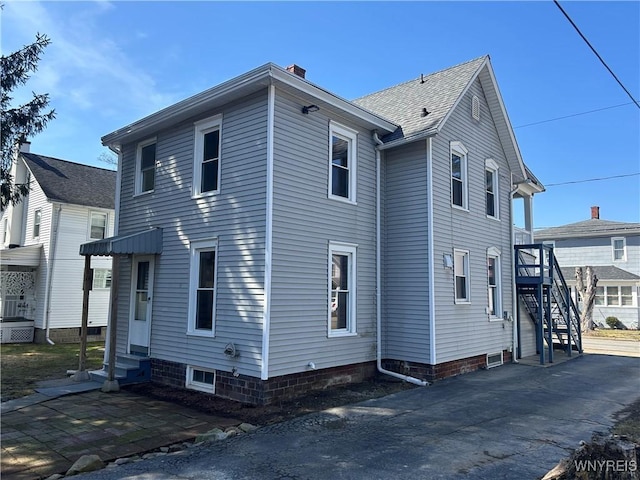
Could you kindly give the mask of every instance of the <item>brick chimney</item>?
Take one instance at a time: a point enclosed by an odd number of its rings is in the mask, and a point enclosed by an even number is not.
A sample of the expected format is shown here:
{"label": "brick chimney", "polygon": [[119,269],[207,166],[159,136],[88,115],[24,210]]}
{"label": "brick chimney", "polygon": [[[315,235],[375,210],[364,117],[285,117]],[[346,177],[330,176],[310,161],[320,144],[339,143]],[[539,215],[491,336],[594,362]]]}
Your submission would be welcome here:
{"label": "brick chimney", "polygon": [[306,70],[299,66],[295,64],[293,64],[285,68],[287,71],[296,75],[304,79],[305,78]]}
{"label": "brick chimney", "polygon": [[599,219],[599,206],[592,206],[591,209],[591,219]]}

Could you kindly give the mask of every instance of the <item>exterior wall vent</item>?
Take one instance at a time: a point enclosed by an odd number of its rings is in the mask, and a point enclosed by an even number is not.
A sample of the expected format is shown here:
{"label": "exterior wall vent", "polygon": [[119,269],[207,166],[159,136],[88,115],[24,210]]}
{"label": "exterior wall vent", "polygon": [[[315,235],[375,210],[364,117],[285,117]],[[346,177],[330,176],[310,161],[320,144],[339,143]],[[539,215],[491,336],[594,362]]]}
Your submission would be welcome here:
{"label": "exterior wall vent", "polygon": [[503,365],[503,353],[501,352],[497,352],[499,353],[487,354],[486,360],[486,364],[487,368],[491,368]]}
{"label": "exterior wall vent", "polygon": [[479,96],[473,95],[472,100],[472,118],[479,122],[480,119],[480,101],[478,97]]}

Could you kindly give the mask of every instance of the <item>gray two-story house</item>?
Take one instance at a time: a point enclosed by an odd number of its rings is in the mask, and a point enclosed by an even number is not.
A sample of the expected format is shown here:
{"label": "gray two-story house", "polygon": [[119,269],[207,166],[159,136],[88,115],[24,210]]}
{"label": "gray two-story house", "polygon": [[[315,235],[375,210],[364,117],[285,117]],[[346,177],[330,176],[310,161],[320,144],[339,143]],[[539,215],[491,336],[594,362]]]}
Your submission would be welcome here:
{"label": "gray two-story house", "polygon": [[151,380],[255,403],[267,403],[312,389],[362,380],[380,371],[418,384],[511,360],[519,337],[515,320],[517,304],[513,278],[512,198],[522,196],[529,220],[532,196],[544,189],[525,169],[488,57],[482,57],[350,102],[306,80],[304,69],[266,64],[104,136],[102,142],[118,154],[117,237],[82,246],[82,255],[111,255],[119,257],[117,307],[112,316],[118,356],[137,355],[150,359]]}
{"label": "gray two-story house", "polygon": [[591,266],[598,280],[592,321],[607,328],[606,317],[616,317],[628,328],[639,328],[640,310],[638,300],[640,285],[640,223],[622,222],[601,219],[599,206],[591,206],[591,219],[534,232],[535,241],[553,244],[555,256],[562,266],[564,275],[571,287],[576,285],[576,268]]}

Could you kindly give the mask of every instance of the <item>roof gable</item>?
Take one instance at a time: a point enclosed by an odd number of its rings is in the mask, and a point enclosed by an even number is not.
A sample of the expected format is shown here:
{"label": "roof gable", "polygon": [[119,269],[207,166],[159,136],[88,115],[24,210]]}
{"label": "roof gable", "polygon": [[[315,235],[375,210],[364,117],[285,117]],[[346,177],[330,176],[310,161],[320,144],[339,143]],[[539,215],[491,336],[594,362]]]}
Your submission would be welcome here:
{"label": "roof gable", "polygon": [[31,153],[20,153],[21,157],[49,200],[62,203],[109,209],[115,209],[116,171],[75,163],[59,159]]}
{"label": "roof gable", "polygon": [[528,178],[534,191],[543,191],[544,187],[530,173],[524,164],[492,69],[489,56],[483,56],[458,65],[354,100],[355,103],[400,125],[400,129],[382,138],[385,143],[390,144],[397,141],[404,142],[437,134],[443,127],[462,98],[476,79],[480,81],[502,146],[514,174],[514,181],[521,183]]}

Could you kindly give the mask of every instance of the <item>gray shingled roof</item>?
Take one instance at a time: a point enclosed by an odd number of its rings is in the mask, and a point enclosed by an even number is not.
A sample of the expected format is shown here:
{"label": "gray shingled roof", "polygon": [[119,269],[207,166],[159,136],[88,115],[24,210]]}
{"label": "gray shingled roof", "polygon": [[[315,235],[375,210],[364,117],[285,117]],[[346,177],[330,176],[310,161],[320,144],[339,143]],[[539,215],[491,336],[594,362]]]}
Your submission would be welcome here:
{"label": "gray shingled roof", "polygon": [[[354,100],[352,102],[401,126],[399,130],[382,138],[385,143],[401,138],[407,138],[421,132],[437,129],[441,124],[462,93],[488,57],[484,56],[444,70],[421,77]],[[426,116],[422,116],[423,107],[430,113]]]}
{"label": "gray shingled roof", "polygon": [[[640,280],[640,276],[614,266],[591,266],[596,276],[600,280]],[[566,281],[571,281],[575,279],[575,272],[576,266],[564,266],[560,268]]]}
{"label": "gray shingled roof", "polygon": [[110,209],[115,209],[116,171],[80,164],[32,153],[20,153],[22,158],[49,200],[57,202]]}
{"label": "gray shingled roof", "polygon": [[569,238],[596,237],[613,236],[618,235],[622,236],[627,235],[636,235],[640,234],[640,223],[632,223],[611,221],[599,219],[591,219],[561,226],[549,228],[534,232],[535,241],[550,240]]}

